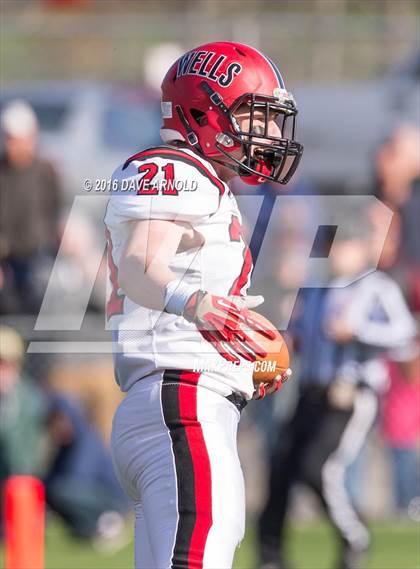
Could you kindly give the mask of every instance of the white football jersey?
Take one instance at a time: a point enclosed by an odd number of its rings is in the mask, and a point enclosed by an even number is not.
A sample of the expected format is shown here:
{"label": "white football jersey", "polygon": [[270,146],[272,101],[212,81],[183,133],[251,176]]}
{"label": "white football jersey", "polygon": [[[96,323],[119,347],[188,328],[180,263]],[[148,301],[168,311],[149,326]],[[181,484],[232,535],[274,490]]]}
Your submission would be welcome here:
{"label": "white football jersey", "polygon": [[203,339],[195,324],[179,316],[139,306],[124,295],[118,284],[118,267],[122,251],[134,221],[148,219],[162,219],[187,223],[202,236],[202,246],[177,252],[170,264],[170,268],[179,280],[216,295],[245,295],[249,285],[252,262],[250,251],[243,238],[241,228],[242,219],[234,196],[226,185],[217,176],[211,164],[188,149],[164,146],[143,151],[128,160],[113,173],[113,188],[118,187],[118,191],[109,198],[105,219],[108,247],[109,287],[107,309],[108,328],[112,329],[116,378],[122,390],[127,391],[135,382],[156,371],[170,369],[203,371],[198,382],[224,395],[237,391],[250,398],[253,391],[252,368],[245,362],[238,367],[228,363],[210,343]]}

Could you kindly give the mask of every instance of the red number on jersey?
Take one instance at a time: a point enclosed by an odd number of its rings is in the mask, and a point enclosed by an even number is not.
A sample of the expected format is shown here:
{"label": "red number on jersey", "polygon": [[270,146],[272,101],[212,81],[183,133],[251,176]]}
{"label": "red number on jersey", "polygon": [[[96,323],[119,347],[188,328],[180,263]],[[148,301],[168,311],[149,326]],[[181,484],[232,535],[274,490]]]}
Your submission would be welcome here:
{"label": "red number on jersey", "polygon": [[118,281],[118,269],[112,257],[113,246],[109,230],[106,228],[107,250],[107,259],[109,272],[109,276],[112,287],[112,291],[106,306],[106,315],[108,320],[114,315],[123,313],[123,306],[125,295],[118,292],[119,288]]}
{"label": "red number on jersey", "polygon": [[242,228],[238,217],[232,215],[232,219],[229,228],[230,241],[239,241],[242,236]]}
{"label": "red number on jersey", "polygon": [[163,190],[163,195],[178,195],[178,191],[174,185],[174,163],[169,163],[162,167],[165,174],[165,184]]}
{"label": "red number on jersey", "polygon": [[156,186],[153,186],[152,181],[156,175],[158,171],[158,166],[154,163],[148,163],[141,165],[138,169],[138,173],[145,173],[143,177],[139,180],[139,186],[137,194],[144,195],[154,195],[158,194],[158,190]]}
{"label": "red number on jersey", "polygon": [[[153,184],[153,180],[158,173],[159,167],[154,163],[148,163],[139,166],[138,173],[144,173],[144,175],[139,182],[137,195],[157,195],[160,189],[158,184]],[[178,195],[178,191],[175,187],[174,182],[174,163],[167,163],[162,169],[164,173],[164,178],[161,183],[162,195]]]}

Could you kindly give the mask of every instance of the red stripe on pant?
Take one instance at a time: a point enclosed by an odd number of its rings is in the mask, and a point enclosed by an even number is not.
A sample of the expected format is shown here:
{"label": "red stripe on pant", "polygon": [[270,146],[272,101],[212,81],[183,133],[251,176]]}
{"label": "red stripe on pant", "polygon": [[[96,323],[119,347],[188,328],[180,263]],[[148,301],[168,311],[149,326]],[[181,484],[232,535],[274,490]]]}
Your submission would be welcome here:
{"label": "red stripe on pant", "polygon": [[197,416],[197,385],[200,374],[187,371],[182,373],[180,377],[179,398],[180,419],[185,429],[189,447],[193,463],[196,507],[196,520],[191,539],[188,557],[188,569],[202,569],[203,563],[204,551],[209,531],[212,525],[212,495],[210,462],[201,426]]}

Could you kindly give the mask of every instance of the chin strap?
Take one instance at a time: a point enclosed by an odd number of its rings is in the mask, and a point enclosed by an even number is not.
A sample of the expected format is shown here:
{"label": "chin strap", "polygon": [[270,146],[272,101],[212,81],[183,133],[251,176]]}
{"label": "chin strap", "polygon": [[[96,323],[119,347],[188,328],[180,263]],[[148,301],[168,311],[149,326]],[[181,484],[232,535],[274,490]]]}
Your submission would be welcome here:
{"label": "chin strap", "polygon": [[221,111],[225,114],[229,114],[229,110],[223,101],[223,97],[210,86],[206,81],[202,81],[199,86],[203,90],[209,95],[210,100],[215,106],[219,107]]}
{"label": "chin strap", "polygon": [[176,111],[180,120],[182,123],[187,133],[187,139],[189,144],[198,150],[202,153],[202,150],[198,138],[196,134],[192,128],[185,115],[181,106],[176,104]]}
{"label": "chin strap", "polygon": [[[252,175],[239,164],[229,162],[219,159],[212,157],[205,157],[206,159],[207,160],[215,162],[219,164],[232,170],[241,177],[244,177]],[[229,155],[222,152],[221,153],[221,154],[227,156],[225,157],[229,157]]]}
{"label": "chin strap", "polygon": [[[197,152],[207,160],[213,161],[234,171],[241,177],[247,178],[255,175],[246,168],[242,166],[239,161],[227,162],[213,157],[209,158],[203,152],[197,136],[186,117],[182,108],[180,105],[176,105],[176,111],[181,122],[186,130],[188,143],[197,150]],[[225,115],[229,114],[229,110],[223,101],[223,97],[209,85],[205,80],[200,83],[200,88],[204,90],[208,95],[211,102],[221,110]],[[216,146],[222,154],[228,158],[230,158],[229,154],[224,151],[221,147],[222,145],[216,142]]]}
{"label": "chin strap", "polygon": [[[199,86],[209,97],[211,102],[221,110],[224,115],[229,115],[229,108],[225,104],[222,96],[209,85],[206,81],[202,81]],[[241,177],[249,177],[253,175],[238,162],[228,162],[214,158],[210,158],[215,162],[229,168],[237,173]],[[229,158],[229,154],[222,149],[222,145],[219,140],[216,145],[221,154]],[[228,134],[219,133],[229,138],[233,142],[232,137]],[[235,122],[237,121],[233,116],[229,118]]]}

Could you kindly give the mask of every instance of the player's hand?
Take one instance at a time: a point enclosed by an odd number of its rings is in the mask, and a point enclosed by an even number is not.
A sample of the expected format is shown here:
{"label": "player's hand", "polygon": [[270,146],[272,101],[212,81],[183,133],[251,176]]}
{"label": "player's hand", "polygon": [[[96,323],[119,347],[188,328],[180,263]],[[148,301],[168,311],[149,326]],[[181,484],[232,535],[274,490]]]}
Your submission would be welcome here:
{"label": "player's hand", "polygon": [[276,376],[272,381],[268,382],[262,382],[254,384],[255,390],[253,394],[253,399],[258,400],[262,399],[267,395],[273,394],[280,390],[285,382],[290,378],[292,374],[292,370],[289,368],[282,373]]}
{"label": "player's hand", "polygon": [[343,344],[350,342],[354,337],[353,331],[349,327],[347,323],[345,318],[341,317],[330,320],[326,326],[326,333],[338,343]]}
{"label": "player's hand", "polygon": [[184,317],[190,321],[195,322],[203,337],[212,344],[217,351],[227,360],[233,363],[240,363],[239,357],[251,362],[255,361],[257,356],[264,357],[268,354],[265,349],[252,338],[247,332],[251,330],[257,331],[264,336],[270,339],[274,339],[274,333],[257,322],[252,317],[248,309],[261,305],[264,300],[263,296],[250,296],[246,297],[234,296],[225,297],[215,295],[199,290],[194,293],[187,302],[184,312]]}

